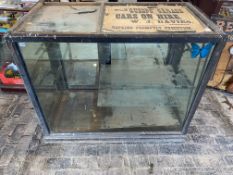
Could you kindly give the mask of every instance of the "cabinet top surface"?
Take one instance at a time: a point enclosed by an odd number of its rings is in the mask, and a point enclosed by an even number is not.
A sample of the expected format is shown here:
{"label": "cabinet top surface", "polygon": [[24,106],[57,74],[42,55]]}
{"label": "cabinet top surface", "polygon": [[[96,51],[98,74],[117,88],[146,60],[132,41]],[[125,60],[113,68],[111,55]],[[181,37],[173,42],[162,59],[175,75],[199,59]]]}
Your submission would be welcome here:
{"label": "cabinet top surface", "polygon": [[[103,4],[99,3],[38,3],[33,9],[12,31],[12,33],[26,33],[29,35],[40,33],[47,34],[122,34],[135,34],[172,33],[194,33],[192,34],[214,33],[212,29],[203,21],[198,16],[197,11],[193,11],[195,8],[186,3],[149,3],[107,3]],[[193,9],[190,9],[187,5],[191,6]]]}

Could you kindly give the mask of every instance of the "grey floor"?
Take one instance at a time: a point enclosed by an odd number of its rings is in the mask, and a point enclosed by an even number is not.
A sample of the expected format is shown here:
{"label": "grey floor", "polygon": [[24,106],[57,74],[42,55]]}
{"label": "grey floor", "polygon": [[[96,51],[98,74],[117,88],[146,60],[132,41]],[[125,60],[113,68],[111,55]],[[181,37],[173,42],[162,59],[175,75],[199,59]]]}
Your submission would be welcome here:
{"label": "grey floor", "polygon": [[136,142],[133,140],[123,141],[116,143],[111,143],[100,141],[91,141],[87,142],[83,141],[73,141],[48,143],[43,141],[40,128],[36,119],[36,115],[28,99],[26,94],[0,93],[0,174],[7,175],[73,175],[88,175],[93,174],[108,175],[148,175],[152,174],[171,175],[175,174],[180,175],[232,175],[233,167],[233,109],[225,102],[227,98],[233,105],[233,96],[211,90],[207,90],[204,95],[186,136],[178,142],[174,140],[143,140],[143,142]]}

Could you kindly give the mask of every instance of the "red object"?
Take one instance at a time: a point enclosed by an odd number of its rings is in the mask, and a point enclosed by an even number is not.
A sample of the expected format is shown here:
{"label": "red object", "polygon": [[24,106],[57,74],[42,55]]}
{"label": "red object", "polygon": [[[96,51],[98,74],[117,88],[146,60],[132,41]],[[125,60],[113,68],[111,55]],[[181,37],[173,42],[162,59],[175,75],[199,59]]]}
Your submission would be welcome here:
{"label": "red object", "polygon": [[3,65],[1,70],[0,73],[0,78],[1,82],[2,86],[1,84],[1,89],[7,90],[10,89],[8,90],[15,89],[24,90],[25,88],[24,89],[24,84],[22,78],[18,77],[11,78],[5,77],[5,73],[6,67],[7,67],[9,63],[7,63]]}

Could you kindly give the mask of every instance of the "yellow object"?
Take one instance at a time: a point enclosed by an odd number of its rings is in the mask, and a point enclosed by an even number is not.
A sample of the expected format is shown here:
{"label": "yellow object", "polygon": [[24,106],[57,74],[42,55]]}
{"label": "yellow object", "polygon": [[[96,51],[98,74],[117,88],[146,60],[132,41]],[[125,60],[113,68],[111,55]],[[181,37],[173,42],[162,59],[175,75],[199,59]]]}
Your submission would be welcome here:
{"label": "yellow object", "polygon": [[13,70],[9,69],[5,71],[5,76],[8,78],[13,78],[14,77],[14,73]]}
{"label": "yellow object", "polygon": [[10,28],[12,26],[9,24],[4,24],[3,23],[2,28]]}

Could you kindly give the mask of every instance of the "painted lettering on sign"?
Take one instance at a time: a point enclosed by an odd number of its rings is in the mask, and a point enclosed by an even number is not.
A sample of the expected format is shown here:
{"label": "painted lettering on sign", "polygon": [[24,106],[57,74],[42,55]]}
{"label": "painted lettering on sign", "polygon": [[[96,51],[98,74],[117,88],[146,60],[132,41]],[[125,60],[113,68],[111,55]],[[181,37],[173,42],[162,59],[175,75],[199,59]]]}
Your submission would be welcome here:
{"label": "painted lettering on sign", "polygon": [[173,6],[169,5],[152,5],[148,6],[142,5],[110,5],[105,7],[105,13],[102,27],[102,31],[107,32],[161,32],[159,31],[166,32],[197,32],[210,31],[210,29],[202,24],[185,6],[177,5]]}
{"label": "painted lettering on sign", "polygon": [[232,33],[233,31],[233,22],[231,21],[217,20],[216,23],[224,32],[228,33]]}
{"label": "painted lettering on sign", "polygon": [[227,34],[228,34],[228,41],[233,41],[233,21],[230,19],[226,19],[213,16],[212,19],[219,27],[219,28]]}

